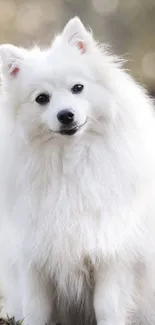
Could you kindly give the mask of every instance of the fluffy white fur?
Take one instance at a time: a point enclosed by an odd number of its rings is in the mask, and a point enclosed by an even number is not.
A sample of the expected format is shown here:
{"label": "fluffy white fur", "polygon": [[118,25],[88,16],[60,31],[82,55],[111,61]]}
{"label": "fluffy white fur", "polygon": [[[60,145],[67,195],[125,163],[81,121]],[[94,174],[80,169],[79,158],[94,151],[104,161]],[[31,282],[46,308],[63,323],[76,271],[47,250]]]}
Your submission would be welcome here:
{"label": "fluffy white fur", "polygon": [[[155,120],[152,103],[142,88],[133,81],[113,58],[107,55],[105,51],[95,43],[91,34],[87,31],[78,18],[74,18],[67,25],[61,35],[57,36],[50,49],[42,51],[36,48],[29,51],[9,45],[1,45],[0,54],[2,61],[2,71],[0,133],[0,285],[4,305],[1,311],[1,316],[12,315],[30,325],[42,325],[46,323],[58,321],[64,324],[87,324],[108,325],[155,324],[155,195]],[[56,114],[66,107],[74,111],[77,125],[83,125],[75,135],[69,136],[59,134],[60,126]],[[40,106],[35,100],[38,94],[46,92],[52,97],[46,106]],[[79,94],[72,94],[71,89],[77,83],[83,84],[85,89]]]}

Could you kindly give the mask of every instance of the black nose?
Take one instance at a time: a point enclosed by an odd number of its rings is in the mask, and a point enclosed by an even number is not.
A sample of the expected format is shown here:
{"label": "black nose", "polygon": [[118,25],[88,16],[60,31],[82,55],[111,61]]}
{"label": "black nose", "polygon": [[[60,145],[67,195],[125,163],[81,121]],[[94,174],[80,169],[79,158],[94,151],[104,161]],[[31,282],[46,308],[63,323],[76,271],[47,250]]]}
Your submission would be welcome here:
{"label": "black nose", "polygon": [[74,120],[74,113],[72,111],[65,109],[67,110],[64,110],[60,111],[57,115],[57,117],[60,123],[67,125],[71,124]]}

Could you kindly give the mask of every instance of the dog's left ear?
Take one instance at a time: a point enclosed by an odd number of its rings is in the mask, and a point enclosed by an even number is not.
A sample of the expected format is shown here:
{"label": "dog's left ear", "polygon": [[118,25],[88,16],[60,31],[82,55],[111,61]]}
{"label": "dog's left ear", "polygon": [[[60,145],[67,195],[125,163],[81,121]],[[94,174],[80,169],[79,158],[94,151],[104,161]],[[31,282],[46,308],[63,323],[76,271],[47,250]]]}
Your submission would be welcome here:
{"label": "dog's left ear", "polygon": [[2,69],[3,73],[5,76],[14,78],[19,74],[20,70],[20,64],[24,57],[23,54],[23,50],[13,45],[9,44],[4,44],[0,46],[0,57],[2,64]]}
{"label": "dog's left ear", "polygon": [[63,31],[61,35],[61,36],[63,40],[68,42],[70,45],[75,46],[83,53],[88,52],[91,47],[93,43],[93,39],[91,33],[87,31],[85,27],[82,23],[80,19],[77,17],[75,17],[68,22]]}

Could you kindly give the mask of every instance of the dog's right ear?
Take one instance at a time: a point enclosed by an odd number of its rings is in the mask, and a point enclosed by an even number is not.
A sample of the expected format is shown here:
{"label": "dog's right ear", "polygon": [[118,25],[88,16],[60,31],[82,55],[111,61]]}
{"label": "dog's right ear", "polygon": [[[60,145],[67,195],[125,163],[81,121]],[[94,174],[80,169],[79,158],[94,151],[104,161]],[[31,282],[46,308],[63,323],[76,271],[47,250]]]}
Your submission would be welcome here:
{"label": "dog's right ear", "polygon": [[2,64],[2,71],[4,75],[10,77],[14,78],[19,74],[20,70],[20,64],[21,62],[24,58],[23,54],[23,50],[15,46],[9,44],[5,44],[0,46],[0,57]]}
{"label": "dog's right ear", "polygon": [[78,48],[81,53],[82,54],[91,51],[92,47],[94,44],[93,38],[91,33],[87,30],[81,21],[78,17],[75,17],[68,22],[63,31],[60,37],[61,37],[61,41],[67,43],[72,46]]}

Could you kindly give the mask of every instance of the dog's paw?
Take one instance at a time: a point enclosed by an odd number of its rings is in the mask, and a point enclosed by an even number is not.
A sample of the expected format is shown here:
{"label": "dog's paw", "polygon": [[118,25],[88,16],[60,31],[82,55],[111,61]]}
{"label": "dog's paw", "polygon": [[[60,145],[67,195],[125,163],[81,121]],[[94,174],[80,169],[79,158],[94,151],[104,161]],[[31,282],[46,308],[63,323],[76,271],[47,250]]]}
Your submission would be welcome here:
{"label": "dog's paw", "polygon": [[7,313],[5,309],[4,302],[2,297],[0,297],[0,318],[6,319],[7,317]]}
{"label": "dog's paw", "polygon": [[0,318],[3,318],[4,314],[3,315],[4,303],[3,298],[4,297],[0,296]]}
{"label": "dog's paw", "polygon": [[0,297],[0,318],[7,320],[9,319],[7,318],[12,318],[13,316],[14,315],[10,315],[9,312],[6,307],[4,301],[3,297]]}

